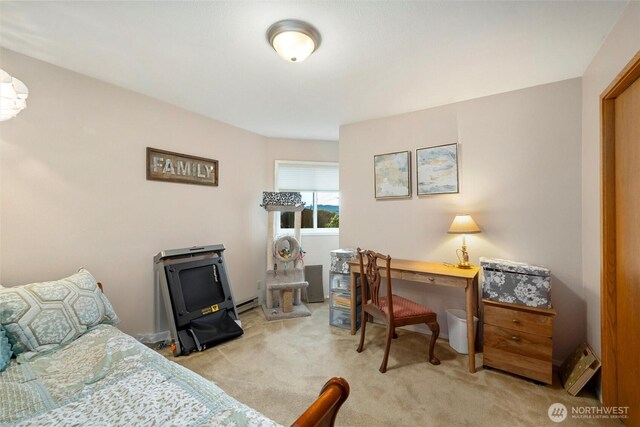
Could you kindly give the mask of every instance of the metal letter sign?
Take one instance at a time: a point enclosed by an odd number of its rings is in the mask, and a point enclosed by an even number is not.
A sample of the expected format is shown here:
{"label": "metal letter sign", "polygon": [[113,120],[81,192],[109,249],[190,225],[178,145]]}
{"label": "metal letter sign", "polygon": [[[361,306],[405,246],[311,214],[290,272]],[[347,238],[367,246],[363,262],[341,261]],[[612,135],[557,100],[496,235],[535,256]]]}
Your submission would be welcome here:
{"label": "metal letter sign", "polygon": [[218,186],[218,161],[211,159],[171,152],[147,147],[147,180],[153,180],[166,181],[182,183],[215,186]]}

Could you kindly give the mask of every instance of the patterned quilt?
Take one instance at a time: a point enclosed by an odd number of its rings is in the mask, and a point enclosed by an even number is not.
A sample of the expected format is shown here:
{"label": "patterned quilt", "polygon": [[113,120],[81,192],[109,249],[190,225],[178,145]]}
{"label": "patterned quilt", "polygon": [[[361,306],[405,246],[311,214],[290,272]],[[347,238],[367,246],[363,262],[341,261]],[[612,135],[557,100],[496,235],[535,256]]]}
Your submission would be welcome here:
{"label": "patterned quilt", "polygon": [[99,325],[71,343],[55,351],[43,354],[29,361],[13,360],[5,371],[0,373],[0,426],[79,426],[278,426],[274,422],[232,398],[213,383],[187,369],[172,362],[112,326]]}

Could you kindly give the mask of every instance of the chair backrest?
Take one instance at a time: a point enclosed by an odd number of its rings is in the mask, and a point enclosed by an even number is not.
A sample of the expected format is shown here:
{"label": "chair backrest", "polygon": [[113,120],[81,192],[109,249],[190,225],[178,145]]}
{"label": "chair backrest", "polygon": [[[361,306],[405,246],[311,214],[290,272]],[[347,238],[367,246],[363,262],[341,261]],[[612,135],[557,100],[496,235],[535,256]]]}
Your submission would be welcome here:
{"label": "chair backrest", "polygon": [[[379,293],[381,284],[381,280],[380,267],[378,263],[379,259],[385,261],[386,277],[386,295],[388,307],[388,315],[393,320],[392,286],[391,283],[391,267],[390,269],[391,257],[388,255],[384,255],[371,250],[361,250],[359,247],[357,250],[359,258],[360,268],[361,280],[366,282],[371,302],[376,306],[381,309],[380,302],[380,297]],[[365,295],[363,290],[363,295]]]}

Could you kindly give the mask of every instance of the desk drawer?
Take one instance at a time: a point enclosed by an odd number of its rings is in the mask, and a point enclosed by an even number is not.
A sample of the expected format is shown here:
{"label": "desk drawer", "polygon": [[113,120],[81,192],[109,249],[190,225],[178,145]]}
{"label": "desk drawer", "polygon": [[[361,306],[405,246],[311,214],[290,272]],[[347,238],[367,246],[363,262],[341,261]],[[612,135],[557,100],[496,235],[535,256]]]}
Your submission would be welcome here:
{"label": "desk drawer", "polygon": [[466,287],[467,282],[464,278],[450,277],[446,276],[442,276],[425,273],[409,272],[403,271],[401,274],[401,279],[409,281],[420,282],[441,286],[460,287]]}
{"label": "desk drawer", "polygon": [[[402,277],[402,273],[399,271],[395,270],[391,270],[391,278],[394,279],[401,279]],[[382,267],[380,267],[380,273],[381,277],[385,277],[386,279],[386,268]]]}
{"label": "desk drawer", "polygon": [[493,325],[515,331],[524,332],[545,337],[551,337],[553,329],[553,316],[548,315],[522,311],[515,309],[486,304],[484,306],[484,321],[485,325]]}

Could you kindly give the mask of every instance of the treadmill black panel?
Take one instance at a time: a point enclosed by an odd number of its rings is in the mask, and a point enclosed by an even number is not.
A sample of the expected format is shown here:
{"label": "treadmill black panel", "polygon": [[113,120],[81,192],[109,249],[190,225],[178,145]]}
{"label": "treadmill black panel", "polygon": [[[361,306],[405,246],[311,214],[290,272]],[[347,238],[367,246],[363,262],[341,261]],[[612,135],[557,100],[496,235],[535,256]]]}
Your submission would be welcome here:
{"label": "treadmill black panel", "polygon": [[217,270],[217,264],[208,265],[184,269],[180,270],[178,275],[183,295],[186,311],[191,312],[196,311],[209,306],[223,302],[225,297]]}
{"label": "treadmill black panel", "polygon": [[[171,262],[164,265],[164,271],[168,288],[175,327],[180,343],[181,354],[188,354],[195,350],[200,351],[243,334],[243,330],[236,322],[235,308],[230,289],[222,254],[223,249],[214,251],[215,255],[203,259],[191,260],[182,257],[179,262]],[[168,258],[164,257],[163,262]]]}

